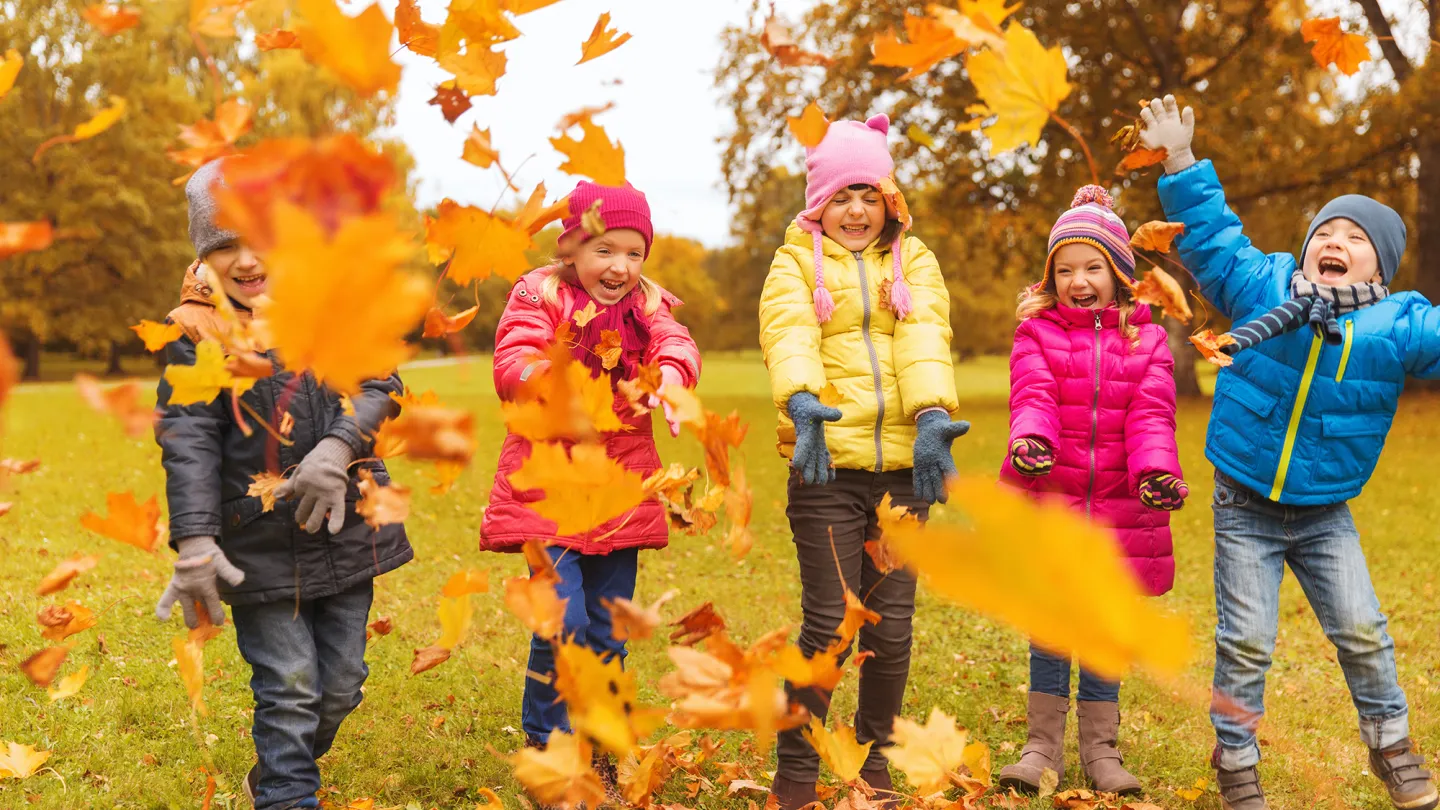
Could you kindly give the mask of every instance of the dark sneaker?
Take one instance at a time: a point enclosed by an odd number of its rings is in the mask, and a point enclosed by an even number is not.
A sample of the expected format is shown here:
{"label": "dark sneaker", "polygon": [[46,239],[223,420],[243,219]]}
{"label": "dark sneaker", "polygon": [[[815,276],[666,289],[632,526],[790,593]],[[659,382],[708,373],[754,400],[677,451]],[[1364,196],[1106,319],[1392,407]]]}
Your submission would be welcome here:
{"label": "dark sneaker", "polygon": [[1258,769],[1254,766],[1240,770],[1232,771],[1216,769],[1216,777],[1223,810],[1269,810],[1259,783]]}
{"label": "dark sneaker", "polygon": [[1407,738],[1398,743],[1385,749],[1371,749],[1369,759],[1372,771],[1384,784],[1394,807],[1400,810],[1430,810],[1440,804],[1440,799],[1430,772],[1424,769],[1424,757],[1412,749],[1411,741]]}

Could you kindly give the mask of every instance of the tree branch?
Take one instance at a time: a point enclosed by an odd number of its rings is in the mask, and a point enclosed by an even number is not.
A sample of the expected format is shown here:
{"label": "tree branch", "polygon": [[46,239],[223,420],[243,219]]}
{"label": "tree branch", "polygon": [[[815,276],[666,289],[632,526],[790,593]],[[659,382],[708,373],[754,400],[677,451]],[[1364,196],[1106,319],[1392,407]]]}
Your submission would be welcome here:
{"label": "tree branch", "polygon": [[[1413,71],[1413,67],[1395,41],[1392,28],[1379,4],[1379,0],[1356,0],[1363,10],[1367,19],[1379,42],[1380,47],[1398,82],[1404,83]],[[1430,7],[1434,7],[1433,0]]]}
{"label": "tree branch", "polygon": [[1232,196],[1227,199],[1233,204],[1242,204],[1265,196],[1304,190],[1317,186],[1328,184],[1347,176],[1379,158],[1401,151],[1412,145],[1412,139],[1407,136],[1384,146],[1349,163],[1329,169],[1312,177],[1285,183]]}
{"label": "tree branch", "polygon": [[1160,81],[1162,90],[1169,90],[1175,87],[1176,82],[1171,74],[1171,67],[1164,54],[1158,49],[1155,39],[1147,29],[1133,0],[1122,0],[1122,4],[1126,10],[1136,34],[1142,41],[1145,46]]}
{"label": "tree branch", "polygon": [[1212,65],[1192,76],[1187,75],[1181,78],[1181,83],[1192,86],[1197,83],[1208,78],[1242,51],[1245,45],[1252,39],[1259,29],[1259,23],[1264,19],[1270,0],[1256,0],[1247,16],[1244,31],[1235,43],[1227,47],[1223,53]]}

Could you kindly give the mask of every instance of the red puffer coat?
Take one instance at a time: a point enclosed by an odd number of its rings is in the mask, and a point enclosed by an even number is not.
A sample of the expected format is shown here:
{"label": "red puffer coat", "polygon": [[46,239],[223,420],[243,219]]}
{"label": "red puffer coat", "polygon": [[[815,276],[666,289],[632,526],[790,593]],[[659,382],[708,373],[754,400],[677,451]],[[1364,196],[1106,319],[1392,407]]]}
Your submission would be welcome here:
{"label": "red puffer coat", "polygon": [[[604,554],[623,548],[661,548],[668,544],[668,520],[660,503],[651,498],[631,511],[577,536],[556,536],[556,524],[526,506],[544,496],[540,490],[514,490],[508,478],[531,456],[531,441],[510,433],[502,444],[497,473],[481,528],[480,549],[498,551],[518,551],[525,540],[538,539],[588,554]],[[559,284],[559,305],[546,304],[540,291],[543,280],[554,270],[545,267],[523,276],[513,288],[497,329],[494,362],[494,383],[500,400],[513,401],[523,381],[535,370],[537,359],[553,344],[557,327],[570,319],[575,306],[575,289],[568,283]],[[687,388],[695,386],[702,366],[699,351],[687,328],[675,320],[671,310],[682,302],[665,291],[659,308],[649,318],[650,340],[638,361],[673,366],[681,375]],[[623,397],[617,394],[614,410],[629,430],[604,435],[607,456],[621,462],[628,469],[647,477],[662,466],[652,432],[652,414],[636,416]],[[631,295],[641,295],[638,287]]]}
{"label": "red puffer coat", "polygon": [[1024,321],[1017,328],[1011,360],[1011,443],[1023,437],[1041,438],[1054,450],[1056,462],[1050,474],[1036,479],[1019,475],[1007,461],[1002,466],[1002,481],[1038,495],[1053,493],[1073,508],[1113,528],[1140,583],[1152,596],[1168,592],[1173,585],[1174,566],[1169,513],[1144,507],[1138,496],[1138,483],[1151,473],[1181,474],[1176,442],[1176,399],[1172,359],[1163,327],[1152,323],[1148,307],[1139,307],[1130,319],[1139,329],[1139,344],[1132,348],[1118,330],[1118,309],[1088,310],[1059,305]]}

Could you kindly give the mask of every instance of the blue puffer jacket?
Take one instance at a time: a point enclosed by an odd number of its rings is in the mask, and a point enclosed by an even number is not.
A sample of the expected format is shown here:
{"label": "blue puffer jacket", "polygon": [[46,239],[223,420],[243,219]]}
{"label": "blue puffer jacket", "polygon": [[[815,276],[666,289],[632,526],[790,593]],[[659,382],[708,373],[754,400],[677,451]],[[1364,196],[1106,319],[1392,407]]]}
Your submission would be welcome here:
{"label": "blue puffer jacket", "polygon": [[[1344,345],[1327,345],[1307,327],[1263,342],[1237,354],[1233,365],[1220,371],[1206,441],[1206,455],[1216,467],[1264,497],[1289,505],[1329,505],[1356,497],[1373,472],[1392,421],[1406,376],[1440,378],[1440,311],[1417,293],[1401,292],[1338,319],[1345,334]],[[1185,232],[1176,240],[1181,260],[1196,277],[1206,298],[1235,323],[1247,322],[1287,300],[1296,258],[1286,253],[1264,254],[1242,232],[1242,223],[1226,204],[1223,189],[1209,159],[1159,180],[1159,195],[1168,220],[1185,224]]]}

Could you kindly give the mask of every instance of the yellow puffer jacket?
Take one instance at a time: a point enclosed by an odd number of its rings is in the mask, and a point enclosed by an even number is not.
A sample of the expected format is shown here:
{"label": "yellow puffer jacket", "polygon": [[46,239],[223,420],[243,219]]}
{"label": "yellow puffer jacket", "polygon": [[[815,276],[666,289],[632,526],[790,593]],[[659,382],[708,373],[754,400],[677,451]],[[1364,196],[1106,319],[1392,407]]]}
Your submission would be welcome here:
{"label": "yellow puffer jacket", "polygon": [[803,390],[819,395],[830,382],[839,390],[842,420],[824,425],[826,441],[835,468],[885,471],[912,468],[916,415],[925,408],[940,407],[953,414],[958,407],[951,351],[948,293],[935,256],[917,237],[902,240],[902,271],[912,295],[914,309],[903,322],[882,306],[882,283],[891,278],[893,262],[888,245],[871,244],[858,258],[829,237],[822,238],[825,285],[836,303],[833,318],[820,325],[814,307],[814,248],[811,234],[792,224],[766,278],[760,302],[760,336],[775,405],[779,410],[778,446],[782,457],[792,457],[796,433],[785,409],[790,395]]}

